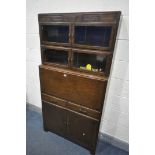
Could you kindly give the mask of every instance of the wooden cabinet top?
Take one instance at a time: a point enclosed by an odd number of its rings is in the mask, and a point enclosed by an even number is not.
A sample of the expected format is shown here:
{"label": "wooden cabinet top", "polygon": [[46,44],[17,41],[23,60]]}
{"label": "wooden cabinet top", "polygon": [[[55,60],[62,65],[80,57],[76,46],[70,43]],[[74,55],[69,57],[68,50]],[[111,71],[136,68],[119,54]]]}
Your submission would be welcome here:
{"label": "wooden cabinet top", "polygon": [[118,23],[121,13],[120,11],[112,11],[108,12],[88,12],[72,13],[50,13],[38,14],[39,20],[40,23],[53,22],[101,22],[116,23],[114,24]]}

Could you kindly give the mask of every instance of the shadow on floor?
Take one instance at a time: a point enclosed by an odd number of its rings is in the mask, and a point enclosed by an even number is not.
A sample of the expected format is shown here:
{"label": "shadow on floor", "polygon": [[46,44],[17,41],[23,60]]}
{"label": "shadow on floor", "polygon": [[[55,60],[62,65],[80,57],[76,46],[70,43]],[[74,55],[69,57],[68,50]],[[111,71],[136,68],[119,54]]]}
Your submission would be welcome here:
{"label": "shadow on floor", "polygon": [[[27,155],[90,155],[89,151],[59,136],[50,132],[45,132],[43,131],[42,120],[42,115],[34,110],[28,107],[26,111],[27,114],[26,119],[26,124],[27,122],[26,129],[26,136],[27,140],[26,141]],[[111,145],[106,143],[100,142],[98,142],[96,153],[96,155],[128,155],[129,153]]]}

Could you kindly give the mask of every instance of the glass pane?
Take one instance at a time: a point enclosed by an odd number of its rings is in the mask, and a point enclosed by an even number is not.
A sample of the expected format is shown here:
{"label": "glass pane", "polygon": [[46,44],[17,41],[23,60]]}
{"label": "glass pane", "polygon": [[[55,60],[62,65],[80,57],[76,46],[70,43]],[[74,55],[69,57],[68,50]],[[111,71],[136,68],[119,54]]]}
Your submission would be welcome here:
{"label": "glass pane", "polygon": [[43,40],[46,41],[55,42],[64,43],[68,43],[69,41],[69,26],[57,25],[45,25],[47,26],[43,26]]}
{"label": "glass pane", "polygon": [[75,43],[78,44],[87,45],[98,46],[102,46],[106,47],[109,46],[110,37],[112,29],[112,27],[110,26],[76,26],[75,29]]}
{"label": "glass pane", "polygon": [[106,64],[106,56],[100,55],[91,54],[79,53],[74,53],[74,58],[73,63],[74,67],[86,70],[90,70],[94,72],[104,72]]}
{"label": "glass pane", "polygon": [[45,62],[54,63],[62,64],[67,65],[68,63],[68,52],[64,51],[54,50],[46,50],[44,51],[45,61],[44,59]]}

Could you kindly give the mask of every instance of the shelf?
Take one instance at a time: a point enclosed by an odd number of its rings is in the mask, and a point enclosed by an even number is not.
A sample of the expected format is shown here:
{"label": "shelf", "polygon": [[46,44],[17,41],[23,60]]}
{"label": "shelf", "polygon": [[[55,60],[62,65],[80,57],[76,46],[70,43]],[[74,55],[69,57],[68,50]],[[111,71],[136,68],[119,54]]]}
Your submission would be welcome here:
{"label": "shelf", "polygon": [[60,46],[55,46],[51,45],[41,44],[41,48],[46,49],[51,49],[60,50],[67,51],[71,49],[72,48],[65,47],[58,45]]}

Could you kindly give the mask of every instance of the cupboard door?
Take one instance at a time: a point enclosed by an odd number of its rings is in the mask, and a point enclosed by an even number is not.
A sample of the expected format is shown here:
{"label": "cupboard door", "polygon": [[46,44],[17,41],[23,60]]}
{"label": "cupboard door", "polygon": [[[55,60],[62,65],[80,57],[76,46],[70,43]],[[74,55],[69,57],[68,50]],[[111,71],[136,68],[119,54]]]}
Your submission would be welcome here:
{"label": "cupboard door", "polygon": [[68,114],[68,134],[69,138],[76,142],[77,143],[89,149],[92,149],[96,147],[97,139],[98,137],[99,121],[94,120],[77,113],[69,111]]}
{"label": "cupboard door", "polygon": [[57,106],[51,103],[43,101],[42,104],[43,117],[44,123],[44,127],[45,129],[56,133],[61,135],[65,135],[66,133],[66,128],[67,124],[66,119],[67,118],[65,109],[64,109],[59,106]]}
{"label": "cupboard door", "polygon": [[81,105],[85,107],[99,111],[101,111],[104,99],[106,88],[107,81],[96,79],[94,79],[90,77],[84,76],[83,77],[81,73],[71,72],[66,72],[68,71],[57,69],[59,70],[48,68],[41,66],[40,69],[40,73],[41,89],[42,93],[44,93],[65,99],[79,105]]}

